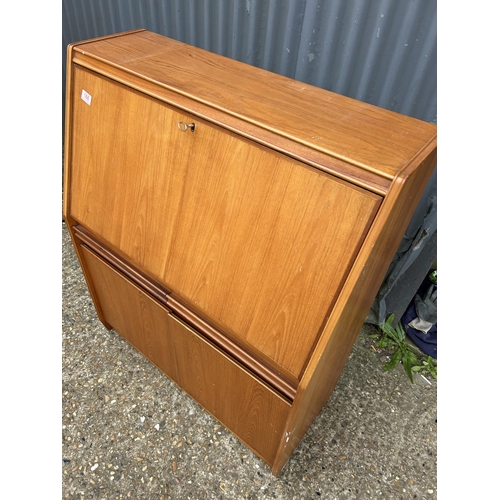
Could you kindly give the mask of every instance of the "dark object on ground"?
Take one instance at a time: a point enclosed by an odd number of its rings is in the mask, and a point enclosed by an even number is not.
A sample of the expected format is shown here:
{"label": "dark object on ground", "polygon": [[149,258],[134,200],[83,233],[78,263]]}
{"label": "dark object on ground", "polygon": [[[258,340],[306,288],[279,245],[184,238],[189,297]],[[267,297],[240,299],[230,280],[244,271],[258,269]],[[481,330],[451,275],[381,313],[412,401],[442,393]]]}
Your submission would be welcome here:
{"label": "dark object on ground", "polygon": [[417,292],[413,301],[408,307],[401,320],[403,326],[408,336],[421,351],[437,360],[437,284],[434,284],[427,276]]}

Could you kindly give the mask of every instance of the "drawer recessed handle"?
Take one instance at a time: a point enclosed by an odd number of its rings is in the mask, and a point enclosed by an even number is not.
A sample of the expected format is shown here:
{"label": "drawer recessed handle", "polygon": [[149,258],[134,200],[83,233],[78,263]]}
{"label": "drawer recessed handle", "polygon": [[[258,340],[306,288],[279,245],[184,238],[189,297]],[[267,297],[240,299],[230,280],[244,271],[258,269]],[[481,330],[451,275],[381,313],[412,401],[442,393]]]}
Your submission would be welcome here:
{"label": "drawer recessed handle", "polygon": [[178,124],[178,128],[182,131],[184,132],[188,130],[189,128],[194,133],[195,125],[194,123],[188,124],[182,121],[181,120]]}

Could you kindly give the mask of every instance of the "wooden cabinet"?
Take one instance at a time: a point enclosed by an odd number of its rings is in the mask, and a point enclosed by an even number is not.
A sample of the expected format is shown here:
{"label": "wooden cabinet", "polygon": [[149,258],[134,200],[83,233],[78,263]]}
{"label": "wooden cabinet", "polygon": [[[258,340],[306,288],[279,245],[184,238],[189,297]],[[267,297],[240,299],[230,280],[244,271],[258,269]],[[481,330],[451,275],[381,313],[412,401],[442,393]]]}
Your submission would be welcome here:
{"label": "wooden cabinet", "polygon": [[113,328],[251,448],[278,474],[333,390],[358,333],[436,162],[436,130],[435,126],[261,70],[140,29],[68,46],[65,152],[65,218],[100,319],[109,328]]}

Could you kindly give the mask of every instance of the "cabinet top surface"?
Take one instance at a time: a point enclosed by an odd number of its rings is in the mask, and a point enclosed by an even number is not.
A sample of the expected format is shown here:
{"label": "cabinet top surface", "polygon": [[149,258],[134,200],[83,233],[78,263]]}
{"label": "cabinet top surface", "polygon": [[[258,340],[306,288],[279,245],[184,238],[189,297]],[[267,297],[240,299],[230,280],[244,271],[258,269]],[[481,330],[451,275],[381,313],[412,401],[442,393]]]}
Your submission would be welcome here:
{"label": "cabinet top surface", "polygon": [[436,125],[390,111],[215,54],[145,30],[75,44],[74,49],[87,56],[95,58],[175,92],[242,120],[388,179],[396,177],[424,147],[436,138]]}

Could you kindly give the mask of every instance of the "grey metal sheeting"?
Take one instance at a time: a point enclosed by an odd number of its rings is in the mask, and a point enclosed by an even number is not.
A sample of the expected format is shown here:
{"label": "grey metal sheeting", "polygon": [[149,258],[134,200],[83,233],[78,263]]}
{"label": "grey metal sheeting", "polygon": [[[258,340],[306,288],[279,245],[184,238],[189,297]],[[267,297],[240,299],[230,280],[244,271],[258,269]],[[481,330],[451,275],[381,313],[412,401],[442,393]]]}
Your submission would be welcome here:
{"label": "grey metal sheeting", "polygon": [[72,42],[136,28],[145,28],[169,37],[326,89],[427,121],[435,121],[437,115],[436,92],[436,0],[214,0],[63,0],[63,61],[67,44]]}

